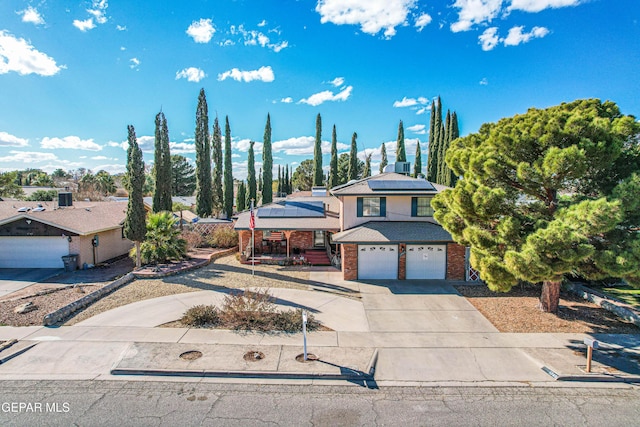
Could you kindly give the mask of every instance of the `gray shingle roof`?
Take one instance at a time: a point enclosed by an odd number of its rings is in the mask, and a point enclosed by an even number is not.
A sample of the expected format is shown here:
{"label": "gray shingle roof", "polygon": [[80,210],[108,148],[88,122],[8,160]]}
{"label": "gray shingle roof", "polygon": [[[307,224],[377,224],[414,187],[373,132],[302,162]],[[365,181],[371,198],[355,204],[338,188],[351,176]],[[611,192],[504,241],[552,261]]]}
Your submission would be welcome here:
{"label": "gray shingle roof", "polygon": [[369,243],[402,243],[443,242],[452,242],[453,240],[450,234],[438,224],[434,222],[420,221],[421,222],[413,221],[396,222],[386,221],[372,221],[356,227],[332,235],[332,241],[335,243],[360,243],[364,244]]}
{"label": "gray shingle roof", "polygon": [[[257,230],[340,230],[339,215],[339,202],[337,198],[330,196],[325,197],[298,197],[275,203],[268,204],[258,208],[256,211],[255,226]],[[248,210],[238,214],[237,221],[235,225],[235,229],[240,230],[248,230],[250,214]],[[324,214],[318,215],[318,210],[311,205],[306,209],[304,208],[305,202],[310,202],[316,205],[320,202],[325,204]],[[275,211],[283,210],[283,216],[278,216]],[[287,209],[287,215],[291,215],[296,214],[293,217],[284,215]]]}

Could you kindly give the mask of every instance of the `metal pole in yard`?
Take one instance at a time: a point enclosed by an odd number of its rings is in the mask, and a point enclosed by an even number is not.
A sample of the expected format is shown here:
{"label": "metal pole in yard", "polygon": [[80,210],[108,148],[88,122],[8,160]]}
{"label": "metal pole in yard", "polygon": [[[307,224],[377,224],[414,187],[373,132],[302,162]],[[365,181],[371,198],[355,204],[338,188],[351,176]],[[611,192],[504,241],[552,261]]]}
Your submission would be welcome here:
{"label": "metal pole in yard", "polygon": [[306,330],[307,320],[307,314],[305,310],[302,311],[303,331],[303,350],[304,360],[306,363],[307,359],[307,334]]}

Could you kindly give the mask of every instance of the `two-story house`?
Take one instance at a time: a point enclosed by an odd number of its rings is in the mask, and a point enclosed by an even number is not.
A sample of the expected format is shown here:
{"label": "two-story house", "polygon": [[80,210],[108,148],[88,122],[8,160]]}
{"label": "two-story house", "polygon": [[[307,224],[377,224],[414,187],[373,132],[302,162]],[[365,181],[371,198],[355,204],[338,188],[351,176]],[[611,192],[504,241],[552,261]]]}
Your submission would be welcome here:
{"label": "two-story house", "polygon": [[465,280],[465,248],[455,243],[450,234],[433,219],[433,210],[430,203],[434,195],[446,188],[428,181],[396,173],[384,173],[345,184],[331,189],[331,194],[340,200],[340,232],[331,235],[332,242],[341,246],[343,276],[345,280],[372,279],[434,279]]}

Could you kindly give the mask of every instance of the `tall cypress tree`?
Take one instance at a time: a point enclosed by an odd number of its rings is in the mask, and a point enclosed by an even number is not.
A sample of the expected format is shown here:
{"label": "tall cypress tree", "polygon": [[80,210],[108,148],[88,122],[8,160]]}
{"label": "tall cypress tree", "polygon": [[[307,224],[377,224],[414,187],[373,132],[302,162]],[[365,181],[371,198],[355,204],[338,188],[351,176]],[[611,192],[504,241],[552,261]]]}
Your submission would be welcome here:
{"label": "tall cypress tree", "polygon": [[357,149],[357,145],[356,141],[357,137],[357,133],[355,131],[352,136],[351,146],[350,151],[349,157],[348,180],[349,181],[358,179],[358,168]]}
{"label": "tall cypress tree", "polygon": [[338,178],[338,165],[337,144],[337,140],[336,127],[334,123],[332,132],[331,151],[330,167],[328,181],[328,188],[332,188],[337,186]]}
{"label": "tall cypress tree", "polygon": [[224,200],[223,183],[223,155],[221,129],[220,129],[219,123],[217,115],[214,121],[212,144],[213,170],[212,195],[212,211],[218,216],[223,209]]}
{"label": "tall cypress tree", "polygon": [[228,219],[231,219],[233,212],[233,205],[234,191],[232,170],[231,143],[231,132],[228,117],[226,115],[225,131],[224,154],[224,204],[223,211]]}
{"label": "tall cypress tree", "polygon": [[172,211],[171,190],[171,168],[168,129],[166,119],[162,111],[156,115],[155,124],[155,154],[154,158],[155,164],[155,173],[156,177],[155,188],[153,199],[153,212]]}
{"label": "tall cypress tree", "polygon": [[262,193],[263,188],[262,175],[262,168],[259,169],[258,180],[258,191]]}
{"label": "tall cypress tree", "polygon": [[430,115],[430,122],[428,144],[428,150],[427,167],[426,176],[427,180],[431,182],[435,182],[436,174],[434,173],[437,161],[436,157],[435,136],[435,130],[436,110],[435,103],[436,102],[432,101]]}
{"label": "tall cypress tree", "polygon": [[386,147],[384,143],[382,143],[381,148],[381,161],[380,165],[379,172],[382,173],[384,172],[384,168],[388,165],[387,153],[386,152]]}
{"label": "tall cypress tree", "polygon": [[277,197],[281,197],[282,190],[283,186],[283,179],[282,174],[281,167],[282,166],[278,165],[278,178],[277,193]]}
{"label": "tall cypress tree", "polygon": [[403,124],[402,120],[400,120],[398,128],[397,146],[396,153],[396,162],[406,162],[406,154],[404,136],[404,131]]}
{"label": "tall cypress tree", "polygon": [[272,134],[270,119],[270,115],[268,114],[264,132],[263,147],[263,152],[262,157],[263,161],[262,188],[262,204],[272,203],[273,197],[273,192],[272,188],[273,176],[273,170],[272,172],[273,165],[271,141],[271,132]]}
{"label": "tall cypress tree", "polygon": [[212,191],[211,161],[210,146],[208,108],[204,89],[202,88],[199,94],[196,115],[195,143],[196,157],[196,212],[199,217],[210,217],[212,213],[214,197]]}
{"label": "tall cypress tree", "polygon": [[371,161],[372,153],[368,153],[370,154],[365,154],[365,164],[362,178],[366,178],[371,176]]}
{"label": "tall cypress tree", "polygon": [[285,168],[285,174],[284,183],[285,189],[284,191],[287,195],[292,193],[291,192],[291,191],[289,183],[289,165],[287,164]]}
{"label": "tall cypress tree", "polygon": [[[248,155],[248,166],[247,189],[247,201],[250,202],[253,198],[254,202],[256,200],[257,192],[256,174],[255,170],[254,141],[250,141],[250,145]],[[251,206],[248,203],[247,206]]]}
{"label": "tall cypress tree", "polygon": [[134,242],[136,250],[136,266],[141,267],[140,250],[140,243],[145,240],[146,232],[146,213],[144,208],[143,195],[143,188],[145,181],[144,165],[142,152],[138,145],[134,127],[129,124],[128,129],[127,172],[128,191],[129,193],[127,209],[124,225],[124,236],[128,239]]}
{"label": "tall cypress tree", "polygon": [[[447,149],[450,147],[452,142],[459,137],[459,132],[457,116],[456,112],[454,111],[451,116],[449,136],[449,140],[447,145]],[[459,177],[445,164],[445,180],[444,185],[451,187],[454,187]]]}
{"label": "tall cypress tree", "polygon": [[314,186],[321,186],[323,182],[324,175],[322,169],[322,156],[321,141],[322,125],[321,116],[318,112],[316,119],[316,131],[314,149],[314,165],[313,172],[314,176],[313,183]]}
{"label": "tall cypress tree", "polygon": [[430,147],[430,152],[432,155],[432,160],[429,160],[428,180],[432,182],[437,182],[438,177],[440,145],[440,137],[442,126],[442,106],[440,97],[438,97],[436,108],[436,113],[434,118],[432,131],[433,135],[433,139],[432,143],[433,147],[433,153]]}
{"label": "tall cypress tree", "polygon": [[241,181],[238,186],[238,190],[236,200],[236,209],[238,212],[242,212],[246,209],[247,195],[246,186],[244,182],[245,181]]}
{"label": "tall cypress tree", "polygon": [[413,177],[418,177],[418,175],[422,173],[421,152],[420,142],[418,140],[417,142],[414,167],[413,173]]}
{"label": "tall cypress tree", "polygon": [[439,136],[440,137],[438,159],[438,173],[436,182],[442,185],[446,185],[444,181],[448,181],[449,170],[446,165],[445,158],[446,151],[449,145],[449,132],[451,125],[451,115],[449,110],[447,110],[446,118],[445,123]]}

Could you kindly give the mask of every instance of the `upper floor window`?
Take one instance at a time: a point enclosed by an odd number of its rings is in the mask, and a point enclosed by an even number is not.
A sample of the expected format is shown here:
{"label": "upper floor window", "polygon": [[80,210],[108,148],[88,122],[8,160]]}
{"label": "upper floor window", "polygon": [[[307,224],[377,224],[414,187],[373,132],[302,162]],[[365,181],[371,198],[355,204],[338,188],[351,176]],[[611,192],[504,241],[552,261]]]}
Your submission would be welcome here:
{"label": "upper floor window", "polygon": [[386,197],[359,197],[357,200],[357,217],[382,217],[386,216]]}
{"label": "upper floor window", "polygon": [[430,204],[432,198],[426,197],[412,197],[411,214],[412,217],[429,217],[433,216],[434,211]]}

